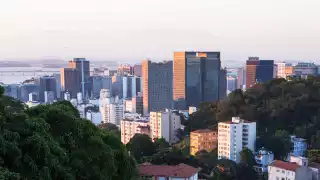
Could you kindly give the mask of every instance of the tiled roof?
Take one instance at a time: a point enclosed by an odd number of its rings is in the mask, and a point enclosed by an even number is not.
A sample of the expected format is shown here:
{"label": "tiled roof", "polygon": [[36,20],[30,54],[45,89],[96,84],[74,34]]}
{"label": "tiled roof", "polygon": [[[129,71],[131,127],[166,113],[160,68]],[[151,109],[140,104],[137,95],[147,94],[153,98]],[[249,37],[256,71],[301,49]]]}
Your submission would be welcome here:
{"label": "tiled roof", "polygon": [[214,133],[215,131],[208,129],[201,129],[193,131],[190,133]]}
{"label": "tiled roof", "polygon": [[292,171],[294,171],[295,172],[297,168],[301,167],[301,166],[295,163],[291,162],[286,162],[278,160],[273,161],[270,165],[271,166],[287,170]]}
{"label": "tiled roof", "polygon": [[184,178],[188,178],[192,176],[198,172],[199,171],[198,169],[188,165],[184,164],[180,164],[175,166],[165,165],[154,165],[143,164],[139,165],[139,172],[140,176],[156,176],[169,177]]}

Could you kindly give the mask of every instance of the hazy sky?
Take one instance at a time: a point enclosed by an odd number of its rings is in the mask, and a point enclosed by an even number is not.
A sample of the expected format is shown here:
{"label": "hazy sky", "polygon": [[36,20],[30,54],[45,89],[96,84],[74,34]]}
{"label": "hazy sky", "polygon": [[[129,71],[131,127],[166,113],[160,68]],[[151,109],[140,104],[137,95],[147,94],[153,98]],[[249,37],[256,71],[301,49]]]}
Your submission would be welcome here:
{"label": "hazy sky", "polygon": [[149,58],[153,60],[172,59],[173,51],[194,50],[222,51],[222,60],[246,60],[248,56],[259,56],[263,59],[286,60],[311,60],[320,62],[320,0],[0,0],[0,59],[16,59],[57,57],[61,59],[67,59],[73,57],[87,57],[88,59],[115,60],[119,62],[137,62],[144,58]]}

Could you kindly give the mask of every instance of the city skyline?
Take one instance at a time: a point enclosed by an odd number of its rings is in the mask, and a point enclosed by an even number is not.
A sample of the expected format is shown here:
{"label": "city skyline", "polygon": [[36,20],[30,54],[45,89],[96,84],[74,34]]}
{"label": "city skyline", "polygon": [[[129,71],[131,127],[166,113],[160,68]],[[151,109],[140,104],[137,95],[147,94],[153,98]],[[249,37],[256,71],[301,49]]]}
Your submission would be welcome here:
{"label": "city skyline", "polygon": [[320,27],[315,24],[320,14],[317,10],[320,2],[312,0],[300,1],[292,0],[260,2],[249,0],[239,2],[211,1],[204,0],[196,3],[190,0],[162,1],[148,1],[144,0],[130,1],[104,1],[98,0],[94,2],[69,0],[68,2],[58,0],[53,2],[47,1],[32,0],[27,2],[20,0],[4,1],[0,8],[0,23],[2,30],[0,37],[0,60],[21,59],[44,59],[50,57],[67,60],[76,57],[85,57],[91,60],[109,60],[121,63],[136,63],[145,58],[150,58],[154,61],[158,61],[172,59],[174,51],[221,51],[221,60],[234,60],[243,62],[250,56],[258,56],[262,59],[283,60],[300,60],[320,62],[318,51],[320,47],[320,38],[318,34]]}

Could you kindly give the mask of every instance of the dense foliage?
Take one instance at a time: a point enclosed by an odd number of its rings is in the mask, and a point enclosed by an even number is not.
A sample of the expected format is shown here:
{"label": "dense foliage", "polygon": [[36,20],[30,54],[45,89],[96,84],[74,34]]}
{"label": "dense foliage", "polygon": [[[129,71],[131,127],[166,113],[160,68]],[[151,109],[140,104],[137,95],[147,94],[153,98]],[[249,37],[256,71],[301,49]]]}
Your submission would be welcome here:
{"label": "dense foliage", "polygon": [[27,180],[86,180],[90,179],[105,180],[127,180],[134,179],[137,172],[134,159],[130,157],[121,143],[118,137],[107,131],[101,130],[88,121],[80,118],[77,110],[68,102],[58,102],[51,105],[42,105],[31,108],[26,108],[24,104],[16,100],[3,95],[3,90],[1,87],[0,100],[0,180],[5,179],[9,179],[16,180],[20,179]]}
{"label": "dense foliage", "polygon": [[[290,143],[287,135],[295,134],[297,137],[306,138],[310,148],[316,149],[320,149],[320,80],[312,78],[308,79],[295,79],[288,81],[281,79],[275,79],[267,83],[261,84],[257,84],[244,92],[241,90],[236,90],[229,94],[228,98],[217,102],[207,103],[203,103],[198,111],[191,115],[188,121],[186,121],[186,130],[190,131],[210,127],[215,128],[218,122],[223,122],[231,119],[231,117],[238,116],[244,119],[257,122],[257,135],[259,148],[263,146],[271,150],[275,150],[275,157],[282,158],[286,153],[290,151]],[[277,135],[280,131],[285,132],[283,137]]]}

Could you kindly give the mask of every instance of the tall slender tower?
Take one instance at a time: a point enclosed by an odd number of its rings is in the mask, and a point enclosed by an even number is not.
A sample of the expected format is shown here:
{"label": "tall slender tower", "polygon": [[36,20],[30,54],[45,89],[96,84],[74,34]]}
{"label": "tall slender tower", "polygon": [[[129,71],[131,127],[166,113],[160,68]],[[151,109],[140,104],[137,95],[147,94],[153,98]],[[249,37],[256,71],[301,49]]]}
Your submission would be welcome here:
{"label": "tall slender tower", "polygon": [[194,106],[198,107],[201,102],[208,101],[215,101],[219,99],[219,81],[221,65],[220,56],[220,52],[175,52],[174,55],[173,80],[173,99],[175,102],[175,109],[185,109],[189,106]]}
{"label": "tall slender tower", "polygon": [[173,65],[172,61],[166,61],[158,63],[152,62],[148,60],[143,60],[142,65],[143,97],[143,101],[144,115],[148,115],[150,111],[158,111],[163,110],[167,108],[172,108],[172,73]]}

